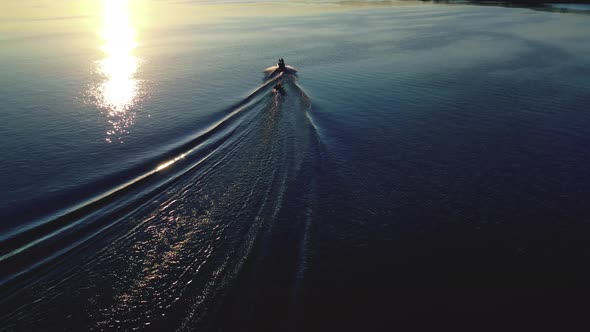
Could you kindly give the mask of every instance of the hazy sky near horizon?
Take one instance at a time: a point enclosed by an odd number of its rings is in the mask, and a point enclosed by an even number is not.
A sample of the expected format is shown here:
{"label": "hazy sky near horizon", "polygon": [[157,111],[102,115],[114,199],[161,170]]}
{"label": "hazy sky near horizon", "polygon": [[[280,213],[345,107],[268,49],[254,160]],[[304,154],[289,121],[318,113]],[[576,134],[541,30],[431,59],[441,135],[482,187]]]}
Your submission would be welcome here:
{"label": "hazy sky near horizon", "polygon": [[[270,16],[308,14],[316,12],[323,12],[361,6],[379,6],[396,4],[396,1],[390,3],[381,1],[342,1],[276,0],[259,0],[255,1],[241,0],[222,0],[218,1],[206,0],[62,0],[58,1],[50,0],[3,0],[0,4],[0,39],[22,36],[43,34],[48,32],[59,33],[79,32],[85,30],[94,30],[102,24],[104,8],[115,2],[126,4],[132,24],[140,29],[165,26],[170,24],[197,23],[240,16]],[[404,1],[403,5],[413,2]]]}

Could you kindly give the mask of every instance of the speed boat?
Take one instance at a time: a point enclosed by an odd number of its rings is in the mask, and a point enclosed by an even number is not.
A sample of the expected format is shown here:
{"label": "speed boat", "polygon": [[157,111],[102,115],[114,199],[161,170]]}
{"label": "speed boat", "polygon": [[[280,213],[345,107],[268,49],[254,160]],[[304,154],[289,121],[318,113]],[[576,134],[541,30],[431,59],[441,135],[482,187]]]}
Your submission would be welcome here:
{"label": "speed boat", "polygon": [[286,65],[284,60],[283,58],[279,58],[277,65],[266,68],[264,71],[267,74],[266,79],[268,79],[276,76],[280,74],[284,73],[295,76],[297,75],[297,69],[291,66]]}

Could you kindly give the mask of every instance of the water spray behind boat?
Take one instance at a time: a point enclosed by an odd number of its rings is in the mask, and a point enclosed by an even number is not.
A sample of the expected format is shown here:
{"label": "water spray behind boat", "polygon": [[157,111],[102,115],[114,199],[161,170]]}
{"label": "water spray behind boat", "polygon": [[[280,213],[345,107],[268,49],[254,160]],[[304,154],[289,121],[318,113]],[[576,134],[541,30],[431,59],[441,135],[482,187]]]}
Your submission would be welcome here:
{"label": "water spray behind boat", "polygon": [[291,78],[296,78],[297,71],[294,67],[286,65],[283,58],[279,58],[276,66],[266,68],[264,72],[267,74],[266,81],[276,79],[276,83],[273,88],[273,92],[281,95],[285,95],[285,91],[284,87],[282,83],[282,78],[284,74],[288,75]]}

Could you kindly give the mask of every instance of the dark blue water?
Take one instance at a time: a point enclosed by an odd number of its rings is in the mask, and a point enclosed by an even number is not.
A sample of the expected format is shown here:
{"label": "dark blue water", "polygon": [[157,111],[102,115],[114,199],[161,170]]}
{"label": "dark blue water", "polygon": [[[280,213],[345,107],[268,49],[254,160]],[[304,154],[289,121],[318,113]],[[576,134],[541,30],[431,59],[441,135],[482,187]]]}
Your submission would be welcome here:
{"label": "dark blue water", "polygon": [[[0,165],[0,327],[7,330],[205,330],[242,331],[386,329],[457,324],[472,326],[539,326],[582,322],[587,306],[590,248],[589,172],[590,116],[586,113],[590,102],[590,20],[584,15],[489,7],[429,5],[331,11],[272,17],[238,16],[212,22],[179,23],[139,30],[129,54],[102,52],[93,31],[6,36],[0,39],[0,124],[2,161]],[[262,71],[281,56],[299,72],[268,76]]]}

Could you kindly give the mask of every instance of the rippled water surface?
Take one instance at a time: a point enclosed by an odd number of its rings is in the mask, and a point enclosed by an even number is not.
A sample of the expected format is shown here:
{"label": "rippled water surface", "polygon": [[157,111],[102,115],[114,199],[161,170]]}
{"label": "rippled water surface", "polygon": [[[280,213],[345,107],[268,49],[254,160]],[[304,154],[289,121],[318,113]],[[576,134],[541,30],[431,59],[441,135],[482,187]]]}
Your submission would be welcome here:
{"label": "rippled water surface", "polygon": [[[0,28],[0,185],[0,330],[175,330],[254,331],[364,329],[382,326],[495,322],[576,322],[587,311],[590,220],[590,153],[590,19],[587,15],[535,11],[527,9],[451,5],[392,5],[379,8],[353,5],[159,3],[105,0],[81,4],[7,1]],[[266,70],[279,56],[295,67],[284,74]]]}

